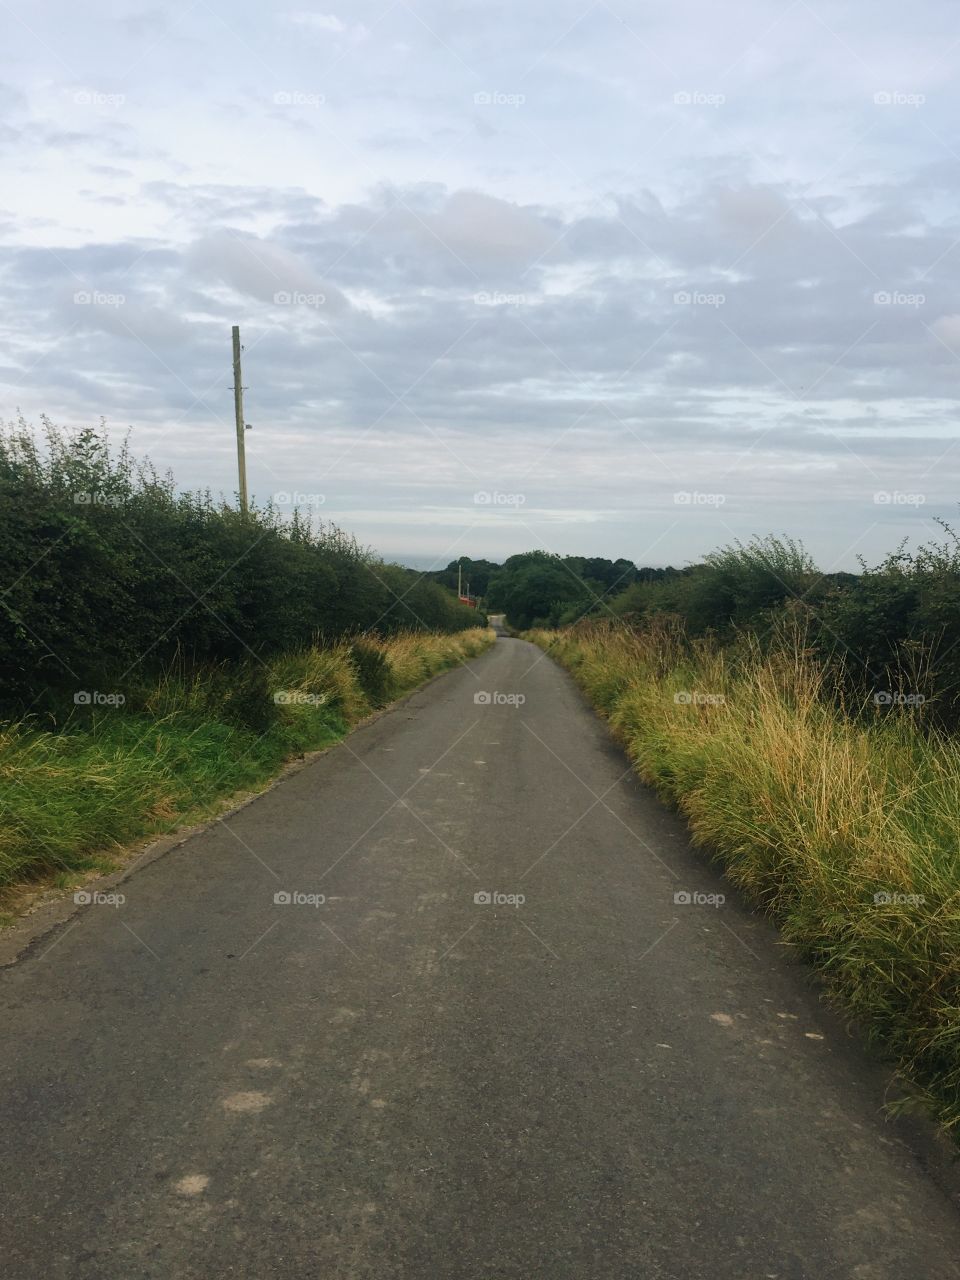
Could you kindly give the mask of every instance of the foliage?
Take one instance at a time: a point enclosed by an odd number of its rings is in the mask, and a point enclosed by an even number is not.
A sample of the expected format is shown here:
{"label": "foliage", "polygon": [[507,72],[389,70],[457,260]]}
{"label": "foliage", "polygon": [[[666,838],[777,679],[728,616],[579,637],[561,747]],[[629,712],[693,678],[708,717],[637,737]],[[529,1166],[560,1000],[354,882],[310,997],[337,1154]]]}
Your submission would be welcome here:
{"label": "foliage", "polygon": [[960,540],[949,526],[944,525],[945,540],[910,553],[902,546],[876,568],[867,568],[851,583],[828,593],[819,612],[818,649],[830,666],[837,682],[853,697],[864,690],[882,698],[895,698],[922,705],[926,715],[952,730],[960,726]]}
{"label": "foliage", "polygon": [[0,433],[0,705],[13,714],[42,710],[59,714],[76,693],[107,690],[131,696],[135,687],[175,661],[192,666],[267,658],[317,641],[368,632],[384,636],[402,629],[454,631],[477,626],[477,613],[460,604],[444,588],[407,569],[382,563],[333,526],[314,528],[297,513],[289,521],[271,507],[253,510],[247,519],[209,494],[177,494],[172,479],[133,459],[126,446],[112,452],[103,427],[69,434],[45,422],[45,439],[40,442],[22,421]]}
{"label": "foliage", "polygon": [[0,732],[0,887],[57,874],[68,884],[84,871],[109,866],[116,847],[143,835],[167,831],[215,811],[232,793],[261,786],[289,757],[331,744],[375,707],[422,682],[429,675],[476,655],[492,642],[492,633],[479,628],[451,635],[411,632],[292,651],[263,662],[251,658],[241,664],[189,669],[178,662],[123,706],[80,708],[59,732],[42,731],[32,721],[5,726]]}
{"label": "foliage", "polygon": [[567,666],[623,742],[640,775],[686,814],[695,840],[711,849],[732,881],[780,923],[787,941],[819,968],[834,996],[895,1058],[905,1079],[927,1100],[946,1127],[960,1130],[960,863],[956,855],[957,815],[960,811],[960,744],[937,732],[921,732],[913,715],[896,713],[864,722],[839,712],[826,672],[812,655],[803,629],[773,652],[743,645],[736,655],[710,641],[690,639],[677,627],[660,620],[636,631],[595,623],[563,632],[535,632],[529,637]]}
{"label": "foliage", "polygon": [[468,557],[461,557],[460,560],[451,560],[445,569],[431,572],[428,576],[455,593],[461,584],[465,593],[468,587],[473,597],[486,597],[491,576],[500,566],[494,562],[483,559],[474,560]]}
{"label": "foliage", "polygon": [[491,611],[503,611],[512,627],[525,628],[536,624],[553,625],[570,622],[605,606],[605,602],[616,589],[638,580],[642,574],[653,575],[672,571],[640,570],[629,560],[612,561],[599,557],[563,557],[543,551],[534,551],[509,557],[491,578],[488,590],[488,606]]}

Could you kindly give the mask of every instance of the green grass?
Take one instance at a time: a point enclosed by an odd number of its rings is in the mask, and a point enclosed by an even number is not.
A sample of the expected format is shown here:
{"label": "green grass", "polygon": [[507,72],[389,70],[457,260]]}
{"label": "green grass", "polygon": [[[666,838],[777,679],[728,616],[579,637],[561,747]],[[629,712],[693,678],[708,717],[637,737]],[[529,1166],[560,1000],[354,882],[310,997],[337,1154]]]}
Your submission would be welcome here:
{"label": "green grass", "polygon": [[26,722],[0,728],[0,891],[32,881],[68,887],[85,873],[112,868],[122,847],[146,835],[163,833],[216,812],[230,796],[263,787],[289,759],[339,741],[360,718],[439,672],[483,651],[493,640],[492,633],[478,629],[449,635],[409,634],[288,654],[239,678],[218,667],[186,678],[171,673],[141,699],[137,709],[111,708],[73,719],[58,732],[45,732]]}
{"label": "green grass", "polygon": [[833,998],[895,1061],[914,1098],[921,1097],[947,1129],[960,1134],[960,742],[923,726],[910,711],[894,707],[854,717],[841,714],[821,671],[802,647],[765,655],[747,646],[738,652],[688,642],[666,626],[633,633],[624,628],[595,626],[528,635],[569,669],[622,741],[639,774],[686,816],[695,842],[707,848],[748,898],[778,921],[786,940],[819,969]]}

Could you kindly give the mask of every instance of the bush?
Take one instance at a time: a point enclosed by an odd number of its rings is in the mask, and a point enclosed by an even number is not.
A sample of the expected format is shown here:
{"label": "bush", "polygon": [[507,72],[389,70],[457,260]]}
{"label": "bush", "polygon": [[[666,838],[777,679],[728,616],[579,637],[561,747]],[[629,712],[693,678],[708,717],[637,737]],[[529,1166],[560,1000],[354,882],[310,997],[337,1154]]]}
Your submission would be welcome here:
{"label": "bush", "polygon": [[143,835],[174,829],[187,818],[206,817],[227,795],[262,785],[288,757],[331,744],[394,690],[412,687],[429,673],[449,667],[482,651],[493,639],[492,633],[478,628],[453,635],[403,631],[382,639],[367,638],[361,644],[306,648],[271,659],[266,666],[258,660],[191,670],[175,664],[151,687],[143,683],[131,701],[120,706],[79,708],[60,732],[39,731],[34,723],[11,724],[0,730],[0,890],[19,881],[61,873],[66,883],[92,868],[107,869],[116,847]]}
{"label": "bush", "polygon": [[350,646],[350,659],[356,672],[359,685],[372,707],[380,707],[389,701],[393,695],[394,680],[390,664],[385,653],[374,644],[364,641],[357,641]]}
{"label": "bush", "polygon": [[691,643],[675,629],[660,627],[635,632],[600,625],[529,636],[564,664],[609,720],[641,775],[686,815],[695,841],[708,847],[734,883],[778,921],[788,942],[819,968],[834,996],[895,1058],[905,1079],[927,1100],[945,1126],[960,1132],[960,867],[956,854],[956,825],[960,804],[960,748],[954,738],[920,731],[912,716],[895,714],[873,724],[840,714],[828,678],[803,644],[766,653],[757,645],[731,663],[728,651],[706,641]]}
{"label": "bush", "polygon": [[[924,718],[955,731],[960,725],[960,539],[945,525],[946,540],[909,553],[902,547],[874,569],[864,566],[863,573],[842,589],[834,589],[821,604],[818,647],[840,685],[856,700],[878,696],[911,700]],[[880,701],[881,712],[888,703]]]}
{"label": "bush", "polygon": [[[401,567],[383,564],[332,525],[313,528],[297,514],[290,520],[271,508],[251,510],[248,519],[209,494],[177,494],[173,481],[132,458],[125,446],[112,453],[103,427],[70,435],[46,423],[43,443],[21,422],[0,432],[0,664],[0,707],[11,714],[47,710],[60,719],[78,691],[105,691],[129,694],[177,661],[184,669],[267,658],[315,643],[368,632],[382,637],[401,630],[456,631],[477,626],[478,615],[437,584]],[[243,694],[243,714],[252,714],[253,698]]]}

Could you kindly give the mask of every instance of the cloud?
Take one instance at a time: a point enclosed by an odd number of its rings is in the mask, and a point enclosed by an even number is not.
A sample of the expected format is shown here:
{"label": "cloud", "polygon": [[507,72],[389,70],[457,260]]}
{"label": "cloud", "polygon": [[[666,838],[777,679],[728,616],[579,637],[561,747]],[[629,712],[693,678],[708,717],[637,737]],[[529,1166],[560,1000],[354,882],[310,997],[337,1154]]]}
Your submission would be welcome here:
{"label": "cloud", "polygon": [[[943,7],[920,0],[908,41],[864,0],[850,0],[835,37],[801,5],[773,25],[759,0],[729,14],[701,1],[637,16],[536,0],[522,6],[421,3],[416,11],[359,0],[348,12],[236,10],[212,27],[202,10],[185,12],[175,28],[155,9],[91,42],[80,14],[56,0],[35,18],[38,39],[13,31],[1,145],[19,177],[2,210],[0,412],[48,413],[74,426],[106,414],[189,487],[233,488],[230,326],[242,326],[252,485],[263,492],[308,487],[330,495],[325,513],[388,550],[439,553],[466,527],[471,554],[519,551],[537,536],[562,549],[680,562],[734,536],[779,529],[807,537],[826,567],[897,542],[905,520],[953,514],[955,407],[960,381],[960,230],[950,132],[959,94],[941,63],[953,36]],[[876,507],[872,492],[900,488],[927,494],[922,512]],[[475,510],[476,491],[524,492],[524,511]],[[725,495],[711,508],[673,501],[687,490]],[[876,92],[897,89],[927,102],[874,104]],[[45,52],[50,43],[69,52],[64,67]]]}
{"label": "cloud", "polygon": [[342,292],[324,279],[300,256],[278,245],[254,236],[225,231],[216,231],[200,238],[190,246],[185,256],[186,266],[198,275],[224,284],[235,291],[265,303],[286,304],[288,297],[301,296],[317,299],[315,305],[341,310],[348,305]]}
{"label": "cloud", "polygon": [[324,15],[312,12],[299,11],[289,14],[289,20],[297,25],[308,26],[318,30],[326,30],[340,33],[346,30],[346,25],[335,15]]}
{"label": "cloud", "polygon": [[321,14],[310,11],[296,11],[287,15],[288,21],[296,26],[318,32],[327,32],[347,35],[354,40],[364,40],[368,34],[367,28],[362,24],[347,24],[335,14]]}
{"label": "cloud", "polygon": [[934,335],[943,345],[960,354],[960,314],[948,314],[937,319],[931,327]]}

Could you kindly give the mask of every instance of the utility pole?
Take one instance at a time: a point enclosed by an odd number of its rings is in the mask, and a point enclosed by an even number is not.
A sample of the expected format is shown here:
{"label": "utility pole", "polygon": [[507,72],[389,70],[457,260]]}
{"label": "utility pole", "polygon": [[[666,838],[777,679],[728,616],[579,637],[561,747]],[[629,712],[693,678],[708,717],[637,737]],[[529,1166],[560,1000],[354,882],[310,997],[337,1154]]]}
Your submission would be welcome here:
{"label": "utility pole", "polygon": [[462,598],[462,564],[460,560],[458,560],[458,598]]}
{"label": "utility pole", "polygon": [[241,347],[239,326],[234,325],[232,331],[234,390],[240,505],[241,514],[245,519],[248,514],[248,498],[245,456],[245,427],[243,409],[243,393],[241,367]]}

